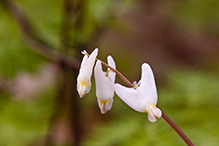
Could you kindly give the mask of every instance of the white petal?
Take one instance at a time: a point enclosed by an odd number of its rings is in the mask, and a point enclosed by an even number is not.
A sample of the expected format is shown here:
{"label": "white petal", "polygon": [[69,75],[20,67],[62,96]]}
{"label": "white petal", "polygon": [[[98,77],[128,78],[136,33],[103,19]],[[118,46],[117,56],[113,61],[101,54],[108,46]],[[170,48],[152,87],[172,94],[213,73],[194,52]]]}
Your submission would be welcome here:
{"label": "white petal", "polygon": [[111,109],[113,101],[113,98],[109,98],[111,99],[104,101],[100,101],[102,100],[97,99],[98,103],[98,105],[102,114],[104,114],[109,110]]}
{"label": "white petal", "polygon": [[106,73],[102,71],[102,66],[100,61],[98,60],[95,67],[94,72],[96,87],[96,95],[99,100],[105,101],[111,98],[113,98],[114,94],[113,85],[114,83],[111,82],[107,76],[106,78]]}
{"label": "white petal", "polygon": [[84,56],[81,63],[80,67],[81,69],[83,65],[84,67],[84,65],[87,61],[88,57],[89,56],[85,55]]}
{"label": "white petal", "polygon": [[93,68],[95,61],[98,51],[98,49],[95,49],[88,58],[87,55],[84,56],[82,61],[80,71],[79,69],[79,74],[77,78],[77,90],[79,94],[80,97],[82,97],[90,91],[91,83],[91,81],[90,83]]}
{"label": "white petal", "polygon": [[154,122],[156,121],[156,118],[160,118],[162,115],[162,114],[161,110],[154,105],[155,104],[151,104],[146,108],[148,115],[148,117],[149,121]]}
{"label": "white petal", "polygon": [[[114,61],[112,57],[109,55],[107,58],[108,65],[115,69],[116,69],[116,66]],[[114,84],[116,75],[115,72],[111,71],[108,73],[108,76],[111,82]]]}
{"label": "white petal", "polygon": [[[113,87],[115,80],[115,73],[111,71],[108,74],[108,76],[106,76],[106,73],[102,71],[102,68],[101,61],[98,60],[95,66],[94,72],[96,87],[96,94],[99,107],[102,114],[104,114],[109,110],[111,109],[113,101],[114,91],[114,85]],[[108,64],[115,68],[115,64],[113,59],[111,58],[113,57],[108,57]]]}
{"label": "white petal", "polygon": [[148,118],[150,122],[156,122],[156,118],[153,113],[151,109],[149,108],[147,108]]}
{"label": "white petal", "polygon": [[78,81],[77,86],[77,90],[79,94],[80,97],[82,98],[85,94],[89,93],[91,87],[91,83],[89,82],[85,83],[81,81]]}
{"label": "white petal", "polygon": [[[89,80],[91,77],[93,68],[95,61],[96,58],[98,53],[98,49],[96,48],[90,55],[88,58],[87,60],[86,58],[86,62],[83,62],[81,68],[79,72],[80,72],[81,76],[81,78],[84,78],[84,80]],[[84,61],[84,58],[83,59]]]}
{"label": "white petal", "polygon": [[161,110],[154,105],[150,105],[148,106],[152,109],[151,110],[153,113],[155,117],[159,118],[163,115],[162,114]]}
{"label": "white petal", "polygon": [[145,108],[146,106],[142,100],[141,93],[136,90],[133,88],[128,88],[123,86],[119,84],[115,84],[114,87],[114,89],[117,95],[129,106],[135,110],[139,112],[145,112]]}
{"label": "white petal", "polygon": [[145,62],[142,66],[142,71],[140,83],[140,87],[137,89],[142,93],[142,97],[143,95],[146,103],[147,102],[149,104],[155,104],[156,106],[157,100],[157,93],[155,81],[153,73],[151,67],[146,63]]}

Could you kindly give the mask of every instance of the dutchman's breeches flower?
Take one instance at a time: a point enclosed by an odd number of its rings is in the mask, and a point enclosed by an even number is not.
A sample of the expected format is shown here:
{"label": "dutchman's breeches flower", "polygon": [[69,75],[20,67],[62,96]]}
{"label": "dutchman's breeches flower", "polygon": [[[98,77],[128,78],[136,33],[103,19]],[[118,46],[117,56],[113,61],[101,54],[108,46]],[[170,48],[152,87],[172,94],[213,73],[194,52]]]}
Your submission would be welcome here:
{"label": "dutchman's breeches flower", "polygon": [[135,87],[133,88],[128,88],[123,86],[119,84],[115,84],[114,87],[114,89],[117,95],[128,105],[135,110],[139,112],[144,112],[148,113],[148,118],[150,122],[155,122],[156,120],[156,118],[160,118],[162,115],[162,113],[160,109],[156,107],[157,101],[157,93],[154,76],[152,71],[150,67],[147,63],[144,63],[142,66],[142,72],[141,79],[139,82],[140,85],[135,84]]}
{"label": "dutchman's breeches flower", "polygon": [[90,91],[91,83],[91,77],[93,69],[93,68],[95,61],[96,58],[98,53],[98,49],[97,48],[89,55],[85,52],[87,51],[82,52],[84,55],[79,72],[79,74],[77,78],[77,90],[79,94],[79,95],[81,98]]}
{"label": "dutchman's breeches flower", "polygon": [[[94,71],[95,80],[96,86],[96,94],[99,107],[102,114],[104,114],[109,110],[111,109],[113,101],[114,92],[114,88],[115,78],[116,74],[108,68],[107,72],[103,72],[102,69],[101,61],[97,61]],[[112,57],[110,56],[108,56],[107,59],[108,65],[114,68],[115,70],[115,63]]]}

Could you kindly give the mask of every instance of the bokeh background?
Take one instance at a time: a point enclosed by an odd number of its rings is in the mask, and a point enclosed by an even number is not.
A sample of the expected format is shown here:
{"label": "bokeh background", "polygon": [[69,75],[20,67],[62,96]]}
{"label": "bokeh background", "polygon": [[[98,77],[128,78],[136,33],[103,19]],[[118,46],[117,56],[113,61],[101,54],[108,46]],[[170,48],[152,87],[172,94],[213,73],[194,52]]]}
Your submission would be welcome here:
{"label": "bokeh background", "polygon": [[[148,122],[146,114],[136,112],[127,106],[115,94],[113,108],[103,116],[100,112],[96,101],[94,80],[92,76],[92,88],[89,94],[80,100],[76,90],[76,79],[80,62],[83,55],[79,52],[85,49],[90,53],[95,47],[99,48],[98,58],[105,61],[108,55],[113,56],[118,70],[122,73],[132,82],[140,79],[142,63],[146,62],[150,64],[154,72],[159,96],[158,105],[185,133],[197,146],[219,146],[219,107],[219,0],[187,0],[183,1],[157,0],[64,0],[57,1],[49,0],[0,0],[0,146],[45,146],[49,145],[64,146],[134,146],[154,145],[158,146],[181,145],[186,145],[175,132],[162,118],[154,123]],[[126,85],[117,77],[116,82]]]}

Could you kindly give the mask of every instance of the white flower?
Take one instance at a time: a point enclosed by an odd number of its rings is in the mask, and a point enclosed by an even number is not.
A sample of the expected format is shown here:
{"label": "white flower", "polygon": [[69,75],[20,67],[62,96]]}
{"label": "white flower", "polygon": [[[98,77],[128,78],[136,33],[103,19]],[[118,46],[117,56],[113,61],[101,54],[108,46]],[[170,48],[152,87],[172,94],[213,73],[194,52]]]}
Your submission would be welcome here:
{"label": "white flower", "polygon": [[128,105],[135,110],[139,112],[147,112],[149,121],[154,122],[156,121],[156,118],[160,118],[162,115],[162,113],[160,109],[156,107],[157,101],[157,92],[154,77],[153,73],[150,67],[147,63],[144,63],[142,66],[142,72],[141,79],[139,82],[140,85],[135,84],[135,88],[128,88],[123,86],[119,84],[115,84],[114,87],[114,89],[117,95]]}
{"label": "white flower", "polygon": [[80,97],[82,97],[90,91],[91,83],[91,77],[93,69],[93,68],[95,61],[96,58],[98,53],[98,49],[96,48],[89,56],[88,58],[88,53],[87,55],[86,51],[82,52],[84,55],[79,72],[79,74],[77,78],[77,90],[79,94]]}
{"label": "white flower", "polygon": [[[94,71],[95,80],[96,86],[96,94],[99,107],[102,114],[104,114],[109,110],[111,109],[113,101],[114,91],[114,87],[115,78],[116,74],[112,71],[109,68],[107,72],[103,72],[102,69],[101,61],[97,61]],[[110,56],[108,56],[107,59],[108,65],[114,68],[115,70],[115,63],[112,57]]]}

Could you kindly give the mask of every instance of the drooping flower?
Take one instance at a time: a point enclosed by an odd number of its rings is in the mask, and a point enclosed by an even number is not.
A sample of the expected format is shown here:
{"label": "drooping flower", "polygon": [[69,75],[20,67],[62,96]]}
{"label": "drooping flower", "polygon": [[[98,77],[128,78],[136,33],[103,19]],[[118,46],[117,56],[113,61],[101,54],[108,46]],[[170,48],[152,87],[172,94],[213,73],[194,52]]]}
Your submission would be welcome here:
{"label": "drooping flower", "polygon": [[[115,78],[116,74],[108,68],[107,72],[103,72],[102,69],[101,61],[97,61],[94,71],[95,80],[96,86],[96,93],[98,104],[99,107],[102,114],[104,114],[109,110],[111,109],[113,101],[114,92],[114,88]],[[108,65],[114,68],[115,70],[115,63],[112,57],[110,56],[108,56],[107,59]]]}
{"label": "drooping flower", "polygon": [[90,91],[91,85],[91,77],[93,69],[93,68],[95,61],[96,58],[98,53],[98,49],[96,48],[89,56],[89,58],[87,52],[85,51],[82,52],[84,55],[79,72],[79,74],[77,78],[77,90],[79,94],[79,95],[81,98]]}
{"label": "drooping flower", "polygon": [[115,84],[114,87],[114,89],[117,95],[128,105],[133,109],[139,112],[144,112],[148,113],[148,118],[150,122],[155,122],[156,120],[156,118],[160,118],[162,115],[162,113],[160,109],[156,107],[157,101],[157,93],[154,76],[152,70],[148,64],[146,63],[145,62],[142,66],[142,72],[141,79],[138,84],[139,85],[135,84],[133,88],[128,88],[123,86],[119,84]]}

